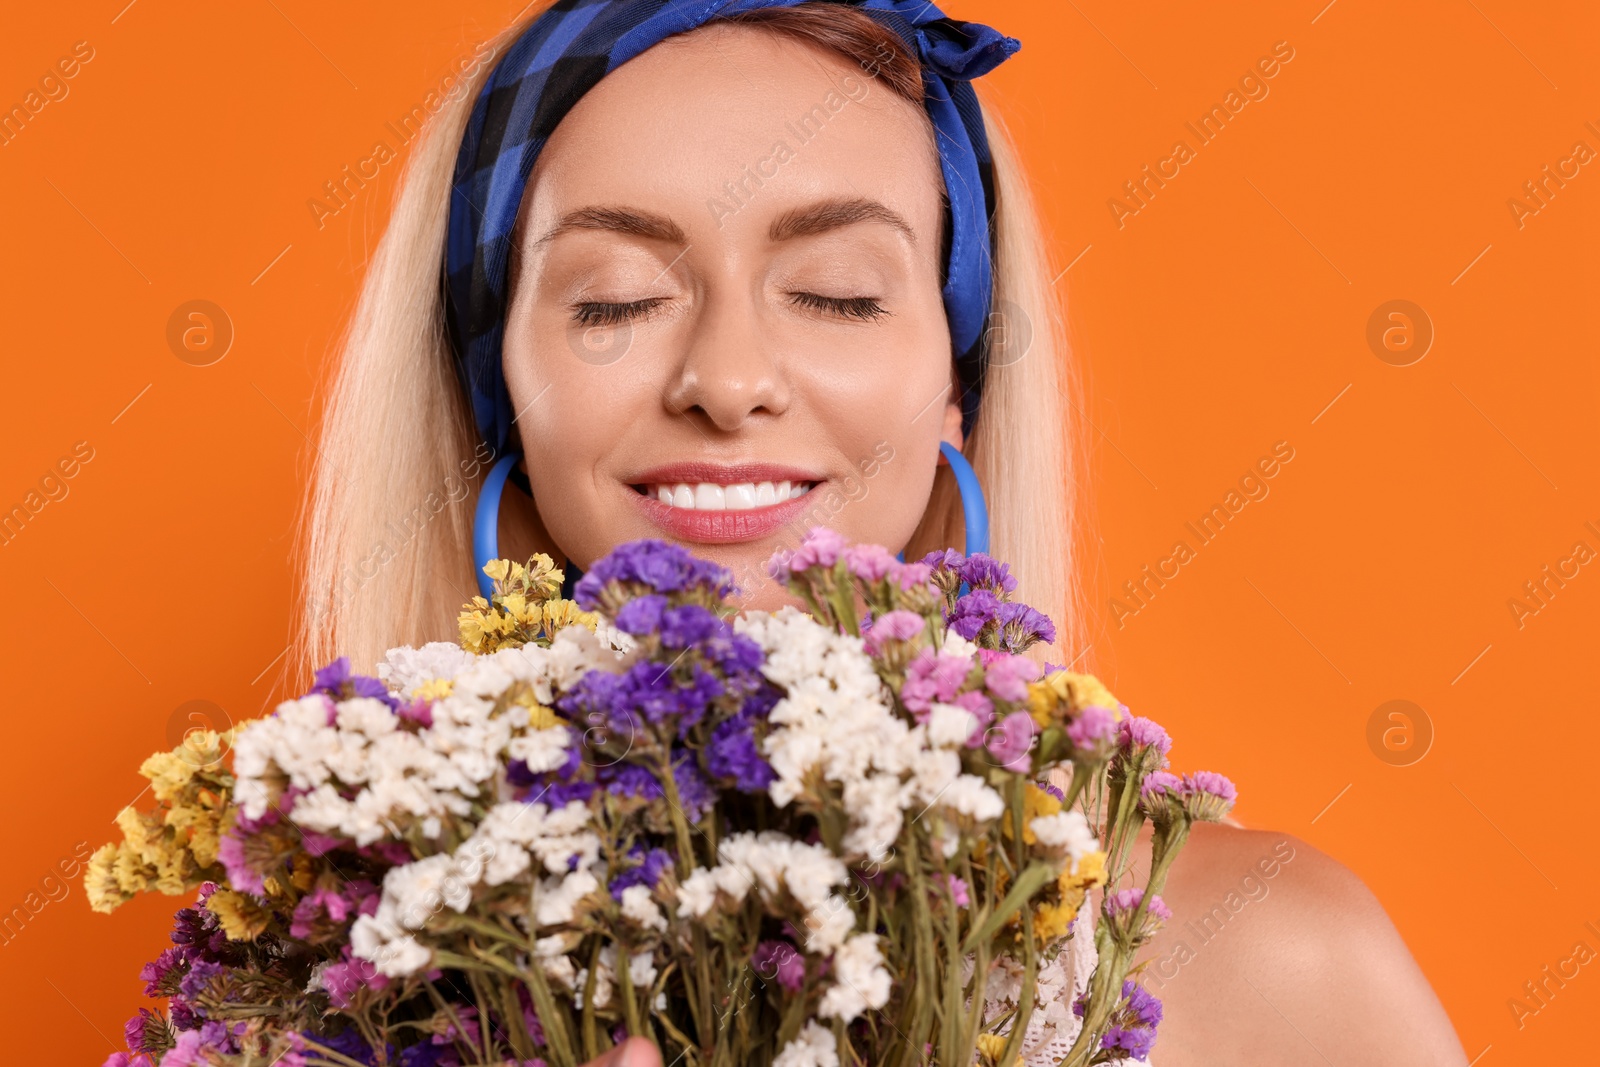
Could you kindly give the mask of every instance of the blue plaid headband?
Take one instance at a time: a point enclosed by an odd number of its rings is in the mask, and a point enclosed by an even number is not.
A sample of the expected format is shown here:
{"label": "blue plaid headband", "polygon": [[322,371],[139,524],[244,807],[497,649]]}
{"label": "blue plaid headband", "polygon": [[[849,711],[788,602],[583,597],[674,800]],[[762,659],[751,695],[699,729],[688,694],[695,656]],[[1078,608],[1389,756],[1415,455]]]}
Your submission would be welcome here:
{"label": "blue plaid headband", "polygon": [[[805,0],[562,0],[532,23],[506,52],[477,96],[457,159],[449,208],[445,270],[447,330],[478,428],[498,455],[506,451],[515,414],[504,382],[502,351],[513,230],[527,182],[539,154],[561,119],[603,76],[662,40],[720,18],[758,9],[792,7]],[[984,342],[990,299],[994,196],[992,162],[976,95],[969,83],[1017,52],[1021,43],[984,25],[948,19],[930,0],[832,0],[858,8],[899,35],[922,65],[927,112],[934,126],[948,201],[949,250],[943,292],[961,396],[964,428],[969,431],[978,408],[987,356]]]}

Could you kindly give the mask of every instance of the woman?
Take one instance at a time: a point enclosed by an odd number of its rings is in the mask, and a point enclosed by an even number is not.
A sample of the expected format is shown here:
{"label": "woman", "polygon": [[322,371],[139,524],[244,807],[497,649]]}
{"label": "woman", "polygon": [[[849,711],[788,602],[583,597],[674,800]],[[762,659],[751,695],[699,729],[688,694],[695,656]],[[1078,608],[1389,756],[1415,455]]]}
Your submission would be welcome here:
{"label": "woman", "polygon": [[[912,555],[962,541],[963,501],[941,456],[970,460],[989,503],[995,555],[1012,563],[1024,584],[1018,595],[1059,619],[1064,661],[1073,659],[1080,615],[1073,601],[1067,378],[1041,230],[1004,130],[966,86],[1017,48],[987,27],[951,22],[923,0],[728,0],[565,0],[497,41],[498,67],[460,86],[411,162],[393,219],[369,274],[326,416],[308,525],[306,657],[319,662],[342,650],[370,663],[387,647],[443,637],[475,583],[470,482],[487,494],[484,525],[511,557],[544,550],[579,570],[624,540],[666,536],[732,568],[756,609],[785,602],[760,564],[814,522]],[[1377,902],[1349,871],[1288,836],[1217,826],[1194,837],[1165,893],[1174,913],[1145,973],[1168,1010],[1157,1060],[1165,1067],[1212,1063],[1464,1064],[1465,1057],[1439,1004]],[[655,1063],[653,1050],[636,1041],[613,1052],[612,1062]],[[521,488],[494,498],[511,467]]]}

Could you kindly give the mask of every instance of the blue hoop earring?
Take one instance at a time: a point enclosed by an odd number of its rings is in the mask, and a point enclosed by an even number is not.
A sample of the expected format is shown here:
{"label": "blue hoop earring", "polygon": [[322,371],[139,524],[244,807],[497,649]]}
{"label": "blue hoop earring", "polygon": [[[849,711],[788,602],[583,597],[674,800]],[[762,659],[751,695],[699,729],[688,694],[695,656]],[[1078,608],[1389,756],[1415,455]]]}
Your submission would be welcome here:
{"label": "blue hoop earring", "polygon": [[[498,512],[505,485],[520,454],[507,454],[496,462],[485,479],[475,511],[472,539],[475,570],[480,593],[486,600],[492,596],[493,582],[482,570],[487,563],[499,557],[498,540]],[[573,600],[576,583],[584,572],[569,562],[565,569],[562,597]]]}
{"label": "blue hoop earring", "polygon": [[989,524],[985,498],[976,474],[964,455],[948,442],[941,442],[940,449],[950,466],[955,479],[963,510],[965,529],[965,554],[969,556],[976,554],[987,554],[989,550]]}
{"label": "blue hoop earring", "polygon": [[476,577],[480,593],[486,600],[492,595],[493,581],[483,571],[489,561],[499,558],[498,541],[498,511],[506,482],[520,454],[512,453],[503,456],[496,462],[485,479],[475,511],[472,541]]}

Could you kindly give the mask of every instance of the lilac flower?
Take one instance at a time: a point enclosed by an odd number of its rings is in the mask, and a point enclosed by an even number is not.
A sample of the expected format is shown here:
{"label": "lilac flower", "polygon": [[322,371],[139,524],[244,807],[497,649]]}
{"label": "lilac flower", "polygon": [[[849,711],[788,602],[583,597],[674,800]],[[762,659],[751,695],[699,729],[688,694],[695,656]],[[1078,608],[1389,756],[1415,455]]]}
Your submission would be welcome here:
{"label": "lilac flower", "polygon": [[708,810],[716,804],[719,798],[716,790],[696,765],[692,753],[685,749],[677,749],[673,757],[673,776],[682,808],[690,822],[699,822]]}
{"label": "lilac flower", "polygon": [[1037,726],[1028,713],[1018,711],[1008,715],[989,731],[985,742],[989,751],[1004,769],[1019,773],[1027,770],[1030,765],[1029,753]]}
{"label": "lilac flower", "polygon": [[1036,642],[1054,643],[1056,636],[1055,626],[1048,616],[1025,604],[1013,602],[1000,604],[996,616],[1001,646],[1009,652],[1022,652]]}
{"label": "lilac flower", "polygon": [[226,870],[229,883],[234,889],[260,896],[266,896],[265,879],[270,866],[283,866],[281,861],[277,864],[263,863],[264,859],[269,861],[274,851],[270,838],[263,837],[260,831],[278,820],[277,812],[270,809],[262,820],[252,820],[240,814],[233,828],[220,836],[217,851],[218,860]]}
{"label": "lilac flower", "polygon": [[988,658],[985,673],[985,683],[989,691],[997,698],[1018,704],[1028,698],[1028,683],[1037,679],[1040,673],[1039,665],[1032,660],[1022,656],[1000,653]]}
{"label": "lilac flower", "polygon": [[648,801],[659,799],[665,795],[659,780],[649,769],[632,763],[618,763],[598,769],[597,777],[608,793],[619,798],[639,798]]}
{"label": "lilac flower", "polygon": [[872,620],[865,634],[866,646],[870,654],[876,655],[881,652],[883,644],[888,641],[907,641],[915,638],[924,632],[926,624],[922,616],[906,610],[893,610]]}
{"label": "lilac flower", "polygon": [[165,998],[176,994],[187,960],[184,949],[175,947],[164,950],[155,960],[144,965],[139,977],[145,984],[145,996],[153,998]]}
{"label": "lilac flower", "polygon": [[102,1067],[157,1067],[156,1062],[147,1055],[138,1053],[132,1054],[121,1052],[114,1052],[103,1062]]}
{"label": "lilac flower", "polygon": [[964,554],[952,548],[948,548],[927,553],[920,562],[935,571],[942,570],[959,571],[966,558]]}
{"label": "lilac flower", "polygon": [[1191,818],[1197,821],[1218,821],[1232,808],[1237,796],[1237,790],[1228,778],[1215,772],[1201,771],[1184,777],[1182,785],[1182,797],[1184,805]]}
{"label": "lilac flower", "polygon": [[575,585],[574,597],[584,610],[594,610],[600,606],[600,595],[613,582],[628,586],[645,586],[650,592],[664,594],[686,591],[703,592],[715,598],[725,598],[733,591],[732,576],[726,569],[709,561],[699,560],[681,546],[654,539],[644,539],[623,544],[596,562]]}
{"label": "lilac flower", "polygon": [[901,589],[908,592],[916,589],[928,587],[932,574],[932,569],[924,563],[904,563],[896,566],[891,573],[892,578],[896,581]]}
{"label": "lilac flower", "polygon": [[141,1008],[138,1013],[127,1021],[124,1028],[125,1041],[131,1051],[160,1054],[173,1046],[175,1038],[165,1017],[147,1008]]}
{"label": "lilac flower", "polygon": [[846,540],[839,533],[826,527],[814,526],[807,532],[801,544],[788,561],[790,572],[797,573],[814,567],[831,568],[846,550]]}
{"label": "lilac flower", "polygon": [[790,992],[796,992],[804,986],[806,969],[804,958],[790,941],[773,939],[759,942],[751,958],[752,966],[761,977],[775,979],[780,986]]}
{"label": "lilac flower", "polygon": [[892,553],[882,546],[869,544],[862,544],[849,547],[843,553],[848,568],[855,577],[868,582],[877,582],[891,575],[899,562]]}
{"label": "lilac flower", "polygon": [[953,901],[956,906],[965,908],[970,906],[969,886],[964,880],[952,874],[947,876],[947,883],[951,893]]}
{"label": "lilac flower", "polygon": [[973,665],[970,657],[936,653],[930,648],[924,648],[908,665],[906,682],[902,685],[901,698],[906,707],[916,715],[919,722],[924,720],[934,702],[948,703],[952,701],[970,673]]}
{"label": "lilac flower", "polygon": [[[1144,897],[1144,889],[1140,887],[1130,887],[1119,890],[1107,895],[1104,902],[1104,911],[1108,918],[1115,919],[1130,915],[1139,907]],[[1171,920],[1172,912],[1159,895],[1152,895],[1145,913],[1163,921]]]}
{"label": "lilac flower", "polygon": [[969,641],[975,640],[981,631],[998,617],[1001,606],[1000,602],[991,591],[979,589],[958,598],[946,619],[950,629]]}
{"label": "lilac flower", "polygon": [[950,703],[963,708],[971,713],[976,721],[973,731],[965,743],[967,748],[976,748],[982,746],[984,738],[995,717],[993,702],[981,691],[972,690],[956,695]]}
{"label": "lilac flower", "polygon": [[1121,720],[1119,727],[1119,745],[1125,749],[1153,747],[1164,756],[1170,750],[1171,740],[1166,731],[1158,724],[1147,718],[1129,715]]}
{"label": "lilac flower", "polygon": [[1102,1036],[1101,1049],[1119,1049],[1127,1054],[1120,1059],[1146,1060],[1153,1046],[1156,1035],[1153,1031],[1139,1027],[1128,1028],[1113,1026]]}
{"label": "lilac flower", "polygon": [[985,554],[978,553],[967,557],[957,565],[961,579],[973,590],[984,590],[1001,595],[1013,592],[1017,587],[1017,579],[1011,575],[1007,564],[995,560]]}
{"label": "lilac flower", "polygon": [[1108,753],[1112,740],[1117,734],[1118,724],[1112,712],[1104,707],[1090,705],[1083,708],[1068,726],[1067,735],[1074,747],[1098,758]]}
{"label": "lilac flower", "polygon": [[390,980],[377,972],[374,964],[369,961],[353,956],[350,946],[345,944],[341,952],[341,959],[322,970],[321,983],[334,1007],[342,1010],[350,1008],[356,990],[366,987],[381,990],[388,986]]}
{"label": "lilac flower", "polygon": [[398,712],[401,702],[392,695],[382,681],[374,677],[352,674],[348,656],[342,656],[315,672],[313,686],[308,695],[321,693],[335,700],[343,700],[359,697],[378,699]]}
{"label": "lilac flower", "polygon": [[214,984],[226,980],[228,969],[222,965],[208,960],[200,959],[194,961],[179,985],[179,995],[191,1005],[209,990]]}

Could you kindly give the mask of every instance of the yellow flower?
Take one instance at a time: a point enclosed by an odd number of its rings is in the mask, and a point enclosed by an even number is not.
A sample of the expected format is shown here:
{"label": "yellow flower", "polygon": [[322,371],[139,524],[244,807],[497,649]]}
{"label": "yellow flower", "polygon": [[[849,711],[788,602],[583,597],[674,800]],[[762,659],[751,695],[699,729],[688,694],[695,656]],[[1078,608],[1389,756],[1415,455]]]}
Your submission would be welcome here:
{"label": "yellow flower", "polygon": [[1085,707],[1092,705],[1108,708],[1120,720],[1119,701],[1094,675],[1058,670],[1029,685],[1028,708],[1031,716],[1043,728],[1068,718]]}
{"label": "yellow flower", "polygon": [[[1052,794],[1029,781],[1025,786],[1023,824],[1023,839],[1026,844],[1032,845],[1038,840],[1031,826],[1033,818],[1057,814],[1062,810],[1062,802]],[[1009,839],[1012,835],[1012,820],[1008,817],[1002,820],[1002,830],[1005,837]]]}
{"label": "yellow flower", "polygon": [[1098,851],[1084,855],[1071,870],[1064,870],[1058,879],[1059,902],[1042,904],[1034,912],[1034,935],[1041,944],[1047,944],[1065,936],[1072,921],[1077,915],[1090,888],[1104,884],[1106,878],[1105,853]]}
{"label": "yellow flower", "polygon": [[446,679],[431,679],[411,689],[411,697],[432,701],[443,699],[451,694],[453,690],[453,681]]}
{"label": "yellow flower", "polygon": [[989,1033],[978,1034],[977,1043],[977,1051],[988,1060],[998,1063],[1003,1054],[1007,1039],[1005,1036]]}
{"label": "yellow flower", "polygon": [[218,890],[211,895],[205,904],[206,909],[216,916],[228,939],[239,941],[252,941],[265,931],[271,917],[271,912],[255,903],[251,898],[232,890]]}
{"label": "yellow flower", "polygon": [[119,851],[117,844],[107,843],[96,851],[90,858],[84,878],[84,888],[91,908],[96,912],[109,913],[132,897],[124,891],[115,869]]}

